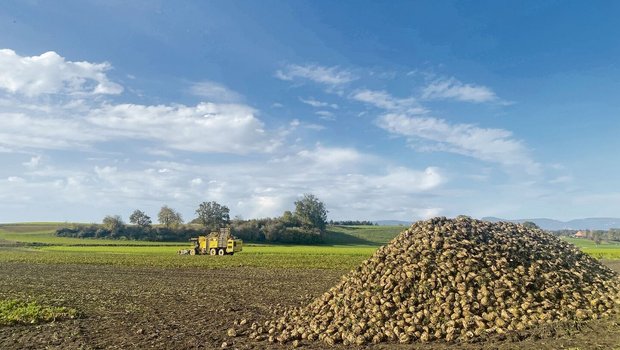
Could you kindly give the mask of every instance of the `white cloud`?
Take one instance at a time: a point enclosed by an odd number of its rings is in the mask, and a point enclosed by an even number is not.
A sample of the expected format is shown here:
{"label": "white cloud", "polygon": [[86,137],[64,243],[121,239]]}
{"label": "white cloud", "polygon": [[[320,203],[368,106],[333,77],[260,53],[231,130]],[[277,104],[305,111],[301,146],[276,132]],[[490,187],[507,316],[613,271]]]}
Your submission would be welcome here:
{"label": "white cloud", "polygon": [[252,195],[248,198],[240,199],[235,206],[244,213],[242,217],[252,218],[269,217],[276,217],[282,215],[284,208],[292,209],[291,206],[290,197],[275,193],[267,194],[258,193]]}
{"label": "white cloud", "polygon": [[194,95],[205,98],[211,102],[237,102],[243,100],[243,96],[221,84],[215,82],[209,81],[203,81],[192,84],[190,88],[190,92]]}
{"label": "white cloud", "polygon": [[399,99],[392,96],[388,93],[384,91],[376,91],[364,89],[356,91],[351,95],[352,99],[373,105],[386,110],[405,112],[412,114],[424,114],[428,112],[425,108],[420,105],[415,98],[412,97]]}
{"label": "white cloud", "polygon": [[442,151],[460,154],[483,160],[511,166],[520,165],[532,174],[539,171],[539,165],[530,158],[529,153],[522,141],[515,139],[510,131],[502,129],[482,128],[469,124],[451,124],[445,120],[423,116],[430,112],[420,105],[416,99],[412,97],[402,99],[396,98],[384,91],[358,90],[350,95],[351,99],[371,104],[388,112],[376,119],[376,125],[396,135],[406,136],[413,147],[419,151]]}
{"label": "white cloud", "polygon": [[[279,145],[281,136],[267,132],[262,121],[256,115],[257,111],[246,105],[238,103],[203,103],[193,106],[175,104],[165,105],[113,104],[94,96],[100,94],[119,94],[123,87],[110,81],[104,73],[112,67],[107,63],[72,62],[51,51],[38,56],[23,57],[10,50],[0,50],[0,91],[9,91],[0,100],[0,150],[13,151],[23,149],[44,149],[95,150],[99,144],[114,141],[143,141],[141,149],[150,149],[150,154],[164,155],[172,149],[200,152],[234,153],[269,152]],[[192,85],[191,92],[216,101],[235,101],[241,99],[240,95],[217,83],[206,81]],[[63,96],[48,96],[34,101],[30,98],[46,94],[59,94]],[[35,167],[39,159],[34,158],[24,166]]]}
{"label": "white cloud", "polygon": [[311,130],[317,131],[321,131],[326,129],[326,127],[322,125],[318,124],[308,123],[303,125],[305,126],[304,127]]}
{"label": "white cloud", "polygon": [[[332,218],[391,218],[412,219],[419,216],[420,210],[438,207],[427,202],[426,194],[436,190],[445,182],[445,178],[439,169],[432,167],[420,170],[389,166],[380,158],[360,152],[353,148],[326,147],[318,144],[316,147],[297,151],[269,161],[266,167],[263,162],[215,164],[211,166],[198,166],[186,168],[177,171],[195,174],[208,174],[207,187],[202,194],[195,194],[206,198],[219,200],[230,206],[232,213],[248,218],[280,215],[285,210],[293,210],[293,203],[301,194],[309,192],[315,194],[326,203]],[[168,164],[160,164],[157,166],[171,166]]]}
{"label": "white cloud", "polygon": [[303,150],[297,153],[296,156],[303,161],[313,165],[320,169],[327,170],[344,167],[350,164],[354,164],[359,162],[365,157],[353,148],[324,147],[318,144],[315,149],[309,150]]}
{"label": "white cloud", "polygon": [[165,150],[161,149],[157,149],[149,148],[148,147],[144,149],[144,152],[151,155],[165,157],[169,158],[174,157],[174,154],[172,152]]}
{"label": "white cloud", "polygon": [[438,216],[443,212],[443,208],[430,207],[432,208],[414,208],[412,211],[414,217],[418,217],[423,219],[427,219]]}
{"label": "white cloud", "polygon": [[422,171],[417,171],[398,166],[397,168],[391,169],[388,174],[376,177],[369,177],[369,183],[378,188],[390,188],[394,190],[398,189],[417,192],[430,190],[439,186],[444,180],[438,168],[434,167],[429,167]]}
{"label": "white cloud", "polygon": [[116,140],[138,140],[156,142],[156,146],[147,145],[150,154],[168,155],[166,148],[198,152],[211,152],[244,154],[254,152],[269,152],[279,146],[281,136],[266,131],[263,122],[255,116],[256,111],[250,107],[240,104],[227,104],[201,103],[195,106],[175,105],[160,105],[114,104],[92,105],[87,110],[84,106],[48,105],[45,111],[34,111],[24,106],[6,107],[7,112],[0,112],[0,147],[11,149],[92,149],[96,144]]}
{"label": "white cloud", "polygon": [[280,130],[280,134],[283,138],[284,137],[288,135],[292,132],[300,127],[316,131],[320,131],[325,129],[325,126],[317,124],[302,122],[298,119],[294,119],[289,123],[289,127]]}
{"label": "white cloud", "polygon": [[320,119],[333,121],[333,120],[337,119],[334,116],[334,114],[332,112],[323,110],[319,110],[314,113],[320,117]]}
{"label": "white cloud", "polygon": [[25,167],[33,169],[38,167],[41,161],[42,157],[39,155],[31,157],[29,161],[22,163]]}
{"label": "white cloud", "polygon": [[88,149],[93,142],[105,140],[105,136],[95,130],[82,120],[70,118],[56,118],[45,115],[42,116],[32,112],[33,116],[22,113],[0,113],[0,121],[2,125],[0,129],[0,144],[10,148],[51,149]]}
{"label": "white cloud", "polygon": [[482,128],[469,124],[451,124],[444,120],[430,117],[412,117],[401,114],[390,113],[382,116],[377,119],[378,126],[394,134],[408,137],[413,142],[420,140],[433,142],[422,146],[421,150],[442,151],[460,154],[476,158],[481,160],[493,162],[509,166],[521,166],[531,173],[538,171],[539,165],[531,159],[526,148],[521,141],[514,138],[511,132],[503,129]]}
{"label": "white cloud", "polygon": [[573,182],[573,180],[574,180],[572,176],[564,175],[562,175],[548,181],[551,184],[567,184]]}
{"label": "white cloud", "polygon": [[11,176],[7,178],[7,181],[12,182],[24,182],[25,180],[23,178],[15,176]]}
{"label": "white cloud", "polygon": [[[366,174],[362,172],[338,173],[322,178],[323,186],[316,186],[316,193],[329,204],[330,213],[336,218],[358,218],[362,217],[370,219],[388,218],[392,219],[409,220],[424,218],[431,213],[427,209],[438,208],[433,204],[434,194],[446,180],[437,168],[430,167],[422,171],[401,167],[392,168],[388,166],[385,170],[372,174]],[[441,210],[433,210],[433,214],[439,214]]]}
{"label": "white cloud", "polygon": [[181,150],[201,152],[243,153],[272,151],[277,145],[277,140],[270,139],[264,128],[264,124],[255,116],[256,111],[246,105],[230,104],[201,103],[195,106],[173,105],[164,105],[154,106],[130,104],[112,105],[106,105],[99,109],[93,110],[87,118],[89,122],[104,130],[112,137],[122,138],[155,140],[168,147]]}
{"label": "white cloud", "polygon": [[333,86],[346,84],[358,79],[352,72],[342,69],[336,66],[332,67],[328,67],[310,64],[311,65],[298,65],[292,64],[285,67],[284,69],[276,71],[275,76],[279,79],[289,81],[300,78],[310,80],[319,83]]}
{"label": "white cloud", "polygon": [[[188,175],[179,173],[175,171],[160,171],[167,168],[152,168],[140,169],[124,168],[120,169],[116,166],[96,166],[93,172],[84,172],[77,182],[81,187],[78,192],[109,204],[117,204],[123,201],[130,203],[135,201],[146,202],[157,201],[159,206],[170,202],[187,200],[192,197],[193,188],[187,185]],[[129,208],[125,211],[129,212]]]}
{"label": "white cloud", "polygon": [[451,99],[461,101],[478,103],[496,101],[498,96],[488,87],[469,84],[465,84],[454,78],[442,78],[433,81],[427,86],[422,89],[422,98],[427,99]]}
{"label": "white cloud", "polygon": [[101,178],[105,178],[109,177],[109,175],[117,173],[117,167],[106,166],[102,167],[95,166],[94,170],[97,175]]}
{"label": "white cloud", "polygon": [[311,98],[307,99],[300,98],[301,102],[317,108],[324,107],[330,107],[334,109],[338,109],[339,107],[337,104],[319,101],[315,99]]}
{"label": "white cloud", "polygon": [[111,67],[109,63],[72,62],[66,60],[55,52],[51,51],[44,53],[39,56],[21,56],[9,49],[1,49],[0,54],[0,89],[13,93],[17,93],[32,97],[44,94],[68,94],[72,95],[89,94],[119,94],[123,91],[123,87],[109,80],[105,74]]}
{"label": "white cloud", "polygon": [[[284,210],[292,210],[296,199],[303,193],[313,193],[326,203],[331,218],[380,219],[411,219],[422,216],[424,210],[439,207],[429,198],[446,180],[439,169],[432,167],[419,170],[402,167],[394,167],[379,157],[363,153],[353,148],[330,147],[318,145],[312,148],[284,151],[279,158],[269,155],[252,159],[238,158],[226,160],[198,162],[191,161],[119,162],[100,160],[96,166],[75,163],[67,167],[27,173],[28,181],[16,181],[0,180],[0,212],[27,220],[28,216],[17,208],[26,207],[33,209],[30,213],[42,212],[50,213],[49,206],[54,208],[52,218],[64,213],[63,209],[80,204],[80,213],[67,211],[67,220],[99,220],[103,215],[111,213],[129,213],[137,207],[153,215],[165,203],[182,212],[187,219],[192,219],[196,204],[206,200],[215,200],[230,207],[231,214],[251,218],[281,215]],[[10,174],[16,177],[25,177],[21,174]]]}

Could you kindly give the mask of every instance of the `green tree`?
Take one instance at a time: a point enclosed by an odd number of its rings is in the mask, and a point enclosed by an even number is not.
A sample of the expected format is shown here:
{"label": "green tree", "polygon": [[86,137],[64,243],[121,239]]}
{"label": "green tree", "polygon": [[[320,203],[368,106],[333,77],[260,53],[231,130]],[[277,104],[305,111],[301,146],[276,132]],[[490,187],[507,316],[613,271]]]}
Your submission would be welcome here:
{"label": "green tree", "polygon": [[620,229],[612,228],[610,228],[607,233],[607,240],[610,241],[620,241]]}
{"label": "green tree", "polygon": [[526,221],[522,223],[523,226],[530,229],[539,229],[538,224],[537,226],[534,222],[528,221]]}
{"label": "green tree", "polygon": [[183,219],[180,213],[176,212],[175,210],[171,208],[166,205],[164,205],[160,210],[158,214],[158,219],[159,223],[165,226],[166,228],[175,227],[183,223]]}
{"label": "green tree", "polygon": [[602,242],[602,236],[601,232],[598,231],[594,231],[593,234],[592,240],[594,241],[596,245],[600,245]]}
{"label": "green tree", "polygon": [[209,202],[205,202],[201,203],[196,211],[198,221],[207,228],[211,230],[216,230],[229,224],[230,222],[229,208],[214,201]]}
{"label": "green tree", "polygon": [[150,217],[140,210],[137,209],[130,215],[129,219],[130,223],[131,223],[143,228],[150,227],[152,223],[152,221]]}
{"label": "green tree", "polygon": [[319,229],[322,232],[324,232],[327,224],[327,211],[323,202],[320,201],[317,197],[312,194],[304,194],[303,198],[295,202],[295,216],[299,221],[302,226]]}
{"label": "green tree", "polygon": [[116,215],[113,216],[109,215],[105,217],[104,218],[102,222],[103,228],[110,232],[112,236],[116,235],[123,227],[124,223],[121,217],[122,216]]}
{"label": "green tree", "polygon": [[284,224],[276,220],[270,220],[263,228],[264,235],[266,240],[274,242],[280,240],[286,230]]}
{"label": "green tree", "polygon": [[286,227],[295,227],[299,226],[299,222],[296,217],[295,217],[291,211],[285,211],[281,217],[280,220]]}

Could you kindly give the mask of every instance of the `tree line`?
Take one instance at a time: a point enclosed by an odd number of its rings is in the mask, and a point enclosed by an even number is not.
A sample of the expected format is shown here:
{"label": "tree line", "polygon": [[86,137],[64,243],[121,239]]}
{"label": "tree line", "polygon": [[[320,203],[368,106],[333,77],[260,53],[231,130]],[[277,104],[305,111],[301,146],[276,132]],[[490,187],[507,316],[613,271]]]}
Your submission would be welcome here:
{"label": "tree line", "polygon": [[130,226],[125,223],[120,215],[107,215],[102,221],[101,225],[94,224],[88,225],[74,225],[56,230],[56,235],[66,237],[121,239],[160,241],[184,241],[196,236],[217,230],[222,227],[230,227],[233,234],[246,241],[314,244],[323,242],[327,223],[327,211],[324,204],[315,196],[311,194],[306,194],[299,200],[294,202],[295,208],[294,212],[286,211],[280,217],[245,220],[237,218],[231,221],[229,208],[214,201],[200,203],[195,212],[197,217],[185,225],[182,215],[175,210],[165,205],[160,210],[157,216],[160,226],[153,226],[152,218],[142,211],[137,209],[132,212],[129,217]]}
{"label": "tree line", "polygon": [[339,226],[378,226],[378,223],[372,222],[373,221],[362,220],[364,221],[356,220],[346,220],[336,221],[330,220],[328,225]]}

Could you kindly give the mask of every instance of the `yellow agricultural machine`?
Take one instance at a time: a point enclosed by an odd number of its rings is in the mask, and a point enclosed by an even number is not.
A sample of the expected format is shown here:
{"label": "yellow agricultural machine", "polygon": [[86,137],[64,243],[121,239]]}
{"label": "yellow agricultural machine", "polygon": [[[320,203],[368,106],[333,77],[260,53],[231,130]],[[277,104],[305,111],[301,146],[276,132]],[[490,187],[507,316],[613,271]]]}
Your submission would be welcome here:
{"label": "yellow agricultural machine", "polygon": [[220,228],[219,232],[215,231],[206,236],[201,236],[189,239],[194,243],[194,247],[188,250],[183,250],[179,251],[179,254],[201,255],[232,255],[236,252],[242,251],[243,242],[231,235],[230,228]]}

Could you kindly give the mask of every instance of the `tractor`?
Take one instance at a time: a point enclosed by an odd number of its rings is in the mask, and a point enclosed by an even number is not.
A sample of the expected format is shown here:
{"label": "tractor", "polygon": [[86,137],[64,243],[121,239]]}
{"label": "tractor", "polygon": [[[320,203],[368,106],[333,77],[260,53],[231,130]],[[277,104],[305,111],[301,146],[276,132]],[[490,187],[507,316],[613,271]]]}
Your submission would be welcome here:
{"label": "tractor", "polygon": [[230,228],[220,228],[219,232],[215,231],[206,236],[201,236],[189,239],[194,243],[194,247],[188,250],[183,250],[179,251],[179,254],[201,255],[217,255],[221,256],[226,255],[232,255],[236,252],[242,251],[243,241],[231,235]]}

